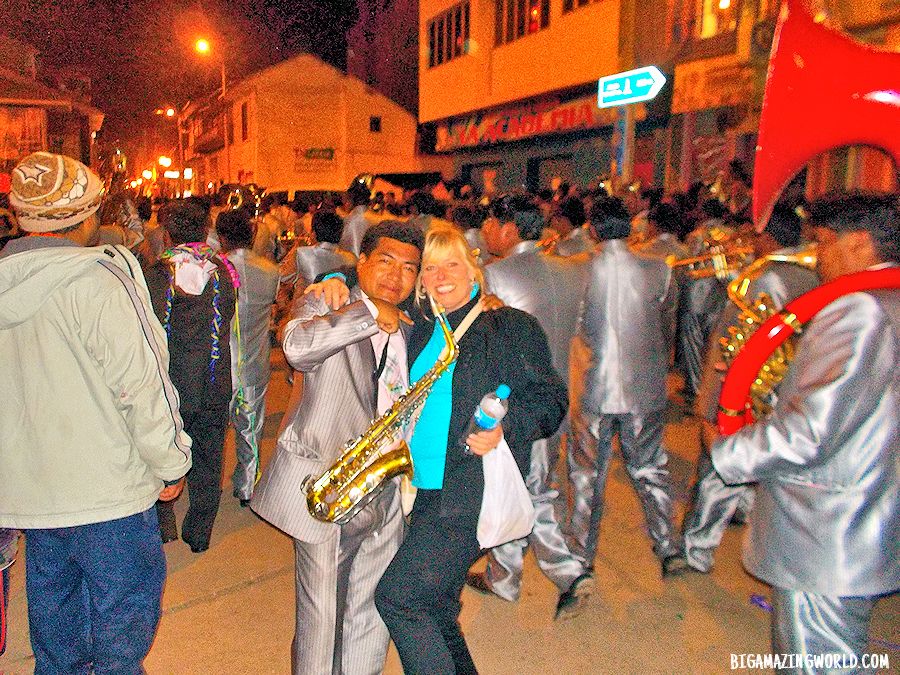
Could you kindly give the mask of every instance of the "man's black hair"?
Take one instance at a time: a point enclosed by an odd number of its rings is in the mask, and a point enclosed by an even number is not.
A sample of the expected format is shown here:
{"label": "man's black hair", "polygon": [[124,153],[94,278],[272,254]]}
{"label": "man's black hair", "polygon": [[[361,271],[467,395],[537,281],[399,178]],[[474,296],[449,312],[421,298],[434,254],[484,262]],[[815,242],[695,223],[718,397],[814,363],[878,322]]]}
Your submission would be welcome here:
{"label": "man's black hair", "polygon": [[653,223],[659,231],[669,233],[674,235],[681,239],[686,235],[684,221],[680,212],[675,206],[665,203],[661,203],[650,209],[648,216],[648,220]]}
{"label": "man's black hair", "polygon": [[721,203],[718,199],[711,198],[706,200],[702,203],[701,208],[704,214],[711,218],[721,219],[725,217],[729,212],[726,206]]}
{"label": "man's black hair", "polygon": [[664,195],[663,189],[658,187],[648,187],[642,188],[640,192],[642,199],[647,200],[649,209],[652,209],[660,204]]}
{"label": "man's black hair", "polygon": [[784,204],[777,204],[764,230],[783,248],[797,246],[801,240],[802,220],[795,210]]}
{"label": "man's black hair", "polygon": [[315,212],[312,218],[312,228],[318,241],[335,244],[339,243],[342,233],[344,224],[342,218],[332,211],[320,211]]}
{"label": "man's black hair", "polygon": [[513,222],[516,226],[519,237],[524,241],[535,240],[539,239],[543,231],[545,224],[544,219],[537,206],[531,198],[523,193],[503,196],[491,204],[491,213],[502,224]]}
{"label": "man's black hair", "polygon": [[568,219],[574,228],[580,228],[586,221],[586,214],[583,202],[577,197],[567,197],[560,203],[559,210],[559,215]]}
{"label": "man's black hair", "polygon": [[242,248],[253,248],[254,230],[251,218],[244,209],[222,211],[217,217],[215,227],[224,249],[232,250]]}
{"label": "man's black hair", "polygon": [[590,221],[596,227],[608,219],[629,220],[629,215],[626,207],[621,199],[617,197],[606,195],[601,195],[596,198],[591,206],[590,215]]}
{"label": "man's black hair", "polygon": [[886,262],[900,262],[900,237],[897,232],[900,227],[900,198],[896,194],[884,195],[860,192],[830,194],[813,202],[810,207],[810,220],[813,225],[827,228],[839,232],[865,231],[869,233],[881,258]]}
{"label": "man's black hair", "polygon": [[454,208],[451,215],[451,219],[453,223],[465,231],[472,228],[477,228],[479,225],[475,211],[471,208],[467,206],[459,206]]}
{"label": "man's black hair", "polygon": [[186,200],[175,200],[164,205],[160,208],[158,216],[160,224],[164,227],[171,237],[173,244],[178,245],[191,242],[202,242],[206,240],[209,221],[208,214],[198,205]]}
{"label": "man's black hair", "polygon": [[424,248],[424,235],[419,228],[399,221],[386,220],[368,228],[365,233],[360,246],[360,254],[370,255],[377,246],[380,238],[390,238],[416,247],[421,253]]}

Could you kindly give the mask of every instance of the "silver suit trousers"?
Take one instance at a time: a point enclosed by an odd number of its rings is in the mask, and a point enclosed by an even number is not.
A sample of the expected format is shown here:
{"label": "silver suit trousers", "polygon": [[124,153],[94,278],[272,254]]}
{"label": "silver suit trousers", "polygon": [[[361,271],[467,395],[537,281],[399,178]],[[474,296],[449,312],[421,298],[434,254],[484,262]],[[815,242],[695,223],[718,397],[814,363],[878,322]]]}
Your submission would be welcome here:
{"label": "silver suit trousers", "polygon": [[292,648],[292,675],[376,675],[382,672],[389,642],[388,631],[374,604],[375,588],[399,547],[403,536],[404,526],[396,480],[391,480],[382,492],[356,516],[341,528],[340,536],[321,544],[312,544],[295,540],[296,630]]}
{"label": "silver suit trousers", "polygon": [[517,600],[520,593],[524,557],[527,547],[531,545],[541,571],[563,592],[567,591],[574,580],[585,572],[585,562],[571,552],[565,538],[555,509],[559,495],[553,479],[561,441],[568,426],[565,421],[553,437],[536,441],[532,445],[530,469],[526,481],[536,517],[534,529],[528,537],[512,541],[491,549],[487,556],[486,580],[495,594],[509,601]]}
{"label": "silver suit trousers", "polygon": [[667,467],[667,454],[662,446],[664,411],[660,410],[639,416],[630,414],[575,415],[572,419],[573,433],[576,439],[569,455],[569,472],[574,501],[570,522],[571,546],[573,553],[587,561],[587,565],[592,568],[597,549],[599,526],[603,512],[605,489],[614,435],[618,434],[626,470],[641,502],[646,524],[656,555],[661,558],[679,553],[679,548],[674,538],[673,505],[670,476]]}
{"label": "silver suit trousers", "polygon": [[244,404],[239,404],[237,400],[237,392],[233,392],[230,407],[231,422],[235,431],[235,445],[237,462],[232,476],[233,494],[238,499],[246,500],[251,499],[256,482],[259,465],[259,445],[262,440],[265,415],[265,400],[268,384],[267,382],[259,386],[243,386]]}
{"label": "silver suit trousers", "polygon": [[698,459],[697,476],[689,509],[684,518],[682,529],[684,555],[691,567],[703,572],[709,572],[713,566],[715,552],[732,518],[740,508],[745,517],[752,508],[755,492],[755,486],[750,484],[740,485],[726,485],[713,466],[708,449],[701,443],[701,451]]}
{"label": "silver suit trousers", "polygon": [[784,669],[778,672],[813,674],[839,672],[843,675],[852,673],[873,672],[862,669],[862,655],[867,651],[869,623],[876,600],[870,597],[837,597],[778,588],[773,588],[772,643],[773,654],[795,654],[799,655],[838,654],[857,657],[857,669],[818,669],[812,664],[804,663],[796,668]]}

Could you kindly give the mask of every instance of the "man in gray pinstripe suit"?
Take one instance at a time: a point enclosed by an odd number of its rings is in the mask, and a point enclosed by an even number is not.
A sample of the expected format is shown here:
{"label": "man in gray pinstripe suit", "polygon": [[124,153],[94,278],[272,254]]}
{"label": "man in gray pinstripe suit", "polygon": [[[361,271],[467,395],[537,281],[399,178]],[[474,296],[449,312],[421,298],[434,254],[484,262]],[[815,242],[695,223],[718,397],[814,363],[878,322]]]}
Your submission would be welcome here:
{"label": "man in gray pinstripe suit", "polygon": [[403,533],[399,491],[394,480],[352,520],[343,526],[321,522],[310,517],[301,484],[308,476],[317,477],[337,460],[343,443],[363,433],[408,385],[405,337],[399,326],[410,321],[396,308],[412,291],[418,271],[423,241],[421,232],[404,224],[388,221],[369,228],[363,240],[357,268],[359,283],[350,290],[349,303],[333,312],[323,300],[311,294],[299,300],[284,331],[283,350],[290,365],[304,374],[303,399],[279,438],[275,453],[254,492],[251,507],[262,517],[294,538],[296,569],[296,631],[292,647],[293,673],[305,675],[341,674],[358,675],[381,673],[390,637],[372,601],[376,586],[399,546]]}

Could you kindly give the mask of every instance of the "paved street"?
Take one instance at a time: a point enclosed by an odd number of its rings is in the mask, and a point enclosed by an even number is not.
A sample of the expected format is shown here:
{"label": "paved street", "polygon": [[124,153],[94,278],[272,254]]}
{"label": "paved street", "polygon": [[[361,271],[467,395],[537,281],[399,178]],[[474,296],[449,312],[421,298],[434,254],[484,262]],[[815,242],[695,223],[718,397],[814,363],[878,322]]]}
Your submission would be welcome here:
{"label": "paved street", "polygon": [[[646,534],[639,506],[620,461],[616,460],[611,470],[596,570],[597,592],[584,614],[563,624],[552,621],[557,589],[539,572],[531,555],[527,560],[522,598],[516,605],[464,590],[462,624],[482,674],[715,673],[730,671],[731,653],[762,653],[768,650],[768,614],[750,601],[753,594],[768,596],[768,588],[745,575],[738,562],[741,528],[730,528],[720,549],[715,570],[710,576],[692,575],[663,583]],[[162,620],[156,642],[145,665],[150,675],[174,673],[289,673],[289,655],[293,626],[293,556],[288,537],[262,522],[230,496],[230,472],[234,464],[233,445],[230,439],[226,451],[225,489],[210,551],[196,556],[180,540],[166,545],[169,567]],[[683,512],[697,451],[697,423],[671,406],[665,441],[672,454],[671,467],[676,483],[679,522]],[[24,558],[13,567],[8,653],[0,659],[0,673],[30,673],[34,664],[28,640],[24,586]],[[262,461],[269,458],[288,394],[285,365],[279,359],[273,376]],[[900,643],[900,597],[882,600],[872,623],[871,636],[891,644]],[[879,642],[871,650],[888,654],[895,673],[900,665],[900,653]],[[385,673],[402,673],[396,653],[391,650]],[[179,513],[184,514],[185,496],[178,501]]]}

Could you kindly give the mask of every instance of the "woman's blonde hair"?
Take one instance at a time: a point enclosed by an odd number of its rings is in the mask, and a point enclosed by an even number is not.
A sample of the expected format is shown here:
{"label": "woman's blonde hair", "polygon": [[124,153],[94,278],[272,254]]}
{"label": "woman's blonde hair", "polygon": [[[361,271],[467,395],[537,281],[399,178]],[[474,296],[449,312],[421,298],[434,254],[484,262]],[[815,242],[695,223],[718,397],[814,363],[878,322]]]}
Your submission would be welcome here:
{"label": "woman's blonde hair", "polygon": [[419,275],[417,279],[415,291],[416,301],[420,308],[425,308],[427,304],[427,294],[422,280],[424,268],[429,261],[437,259],[443,259],[454,254],[459,254],[469,270],[471,276],[482,288],[484,284],[484,276],[477,257],[478,253],[477,249],[473,250],[463,234],[457,227],[449,223],[445,225],[434,223],[426,234]]}

